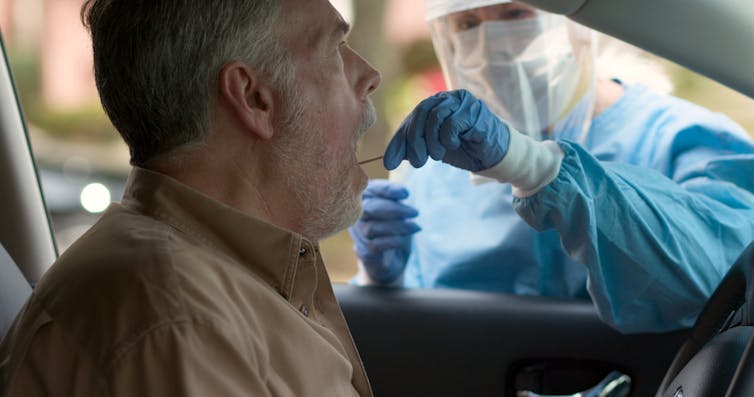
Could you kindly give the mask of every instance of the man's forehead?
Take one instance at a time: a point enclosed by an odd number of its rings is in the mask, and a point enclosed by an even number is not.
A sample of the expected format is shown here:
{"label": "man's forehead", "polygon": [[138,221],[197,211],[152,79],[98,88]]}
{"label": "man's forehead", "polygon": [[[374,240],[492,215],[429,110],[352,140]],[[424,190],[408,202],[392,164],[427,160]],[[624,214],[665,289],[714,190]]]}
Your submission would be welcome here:
{"label": "man's forehead", "polygon": [[335,35],[347,34],[350,28],[336,9],[332,6],[328,0],[286,0],[284,6],[281,21],[285,27],[283,33],[294,47],[305,46],[312,48],[317,46],[326,41],[331,40]]}
{"label": "man's forehead", "polygon": [[312,45],[323,42],[333,41],[343,36],[347,35],[350,31],[350,26],[343,18],[337,10],[327,1],[328,8],[328,12],[325,13],[324,17],[320,19],[319,23],[311,25],[314,29],[312,36],[313,41]]}

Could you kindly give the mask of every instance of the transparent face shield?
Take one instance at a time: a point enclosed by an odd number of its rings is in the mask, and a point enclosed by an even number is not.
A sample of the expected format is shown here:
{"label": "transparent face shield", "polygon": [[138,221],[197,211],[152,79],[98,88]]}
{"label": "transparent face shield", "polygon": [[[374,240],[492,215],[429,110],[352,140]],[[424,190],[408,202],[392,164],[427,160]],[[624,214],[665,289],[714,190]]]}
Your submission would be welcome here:
{"label": "transparent face shield", "polygon": [[430,21],[433,42],[448,86],[452,89],[467,89],[482,100],[499,116],[518,130],[536,139],[557,136],[583,141],[589,128],[594,104],[595,81],[593,36],[590,30],[568,20],[564,17],[534,10],[534,16],[510,21],[498,20],[484,21],[470,28],[460,25],[454,14],[439,17]]}

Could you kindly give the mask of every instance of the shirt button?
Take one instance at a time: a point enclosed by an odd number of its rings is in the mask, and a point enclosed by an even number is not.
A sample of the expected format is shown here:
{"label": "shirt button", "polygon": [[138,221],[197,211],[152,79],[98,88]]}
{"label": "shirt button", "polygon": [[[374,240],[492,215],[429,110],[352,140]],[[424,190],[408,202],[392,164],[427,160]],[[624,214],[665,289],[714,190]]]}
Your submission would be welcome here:
{"label": "shirt button", "polygon": [[308,250],[304,247],[302,247],[301,249],[300,247],[299,256],[301,256],[302,257],[306,255],[307,251]]}
{"label": "shirt button", "polygon": [[302,314],[306,317],[310,316],[309,315],[309,309],[307,305],[303,304],[302,304],[299,309]]}

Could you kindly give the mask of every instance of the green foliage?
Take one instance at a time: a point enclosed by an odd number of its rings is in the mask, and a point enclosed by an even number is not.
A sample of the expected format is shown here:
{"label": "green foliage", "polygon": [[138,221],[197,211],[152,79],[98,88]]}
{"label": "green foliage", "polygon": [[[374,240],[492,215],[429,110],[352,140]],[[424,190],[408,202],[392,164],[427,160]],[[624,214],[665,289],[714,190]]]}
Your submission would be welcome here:
{"label": "green foliage", "polygon": [[117,133],[99,104],[95,103],[87,106],[70,110],[55,109],[45,105],[41,96],[40,69],[40,61],[38,55],[31,52],[9,49],[10,66],[19,99],[27,121],[39,128],[45,133],[62,138],[81,139],[96,142],[110,142],[118,138]]}
{"label": "green foliage", "polygon": [[665,67],[666,69],[672,77],[674,88],[674,94],[681,97],[686,97],[695,95],[697,92],[703,88],[700,84],[703,78],[697,74],[685,68],[683,68],[677,65],[666,62]]}
{"label": "green foliage", "polygon": [[427,38],[423,38],[412,41],[403,51],[403,55],[402,59],[403,63],[403,72],[406,74],[414,74],[437,68],[439,64],[431,39]]}
{"label": "green foliage", "polygon": [[26,101],[33,102],[37,99],[40,88],[39,76],[40,74],[40,64],[38,56],[32,53],[15,50],[8,50],[8,56],[10,60],[10,66],[18,95],[22,101],[22,105],[26,105]]}
{"label": "green foliage", "polygon": [[120,138],[111,123],[100,106],[93,105],[88,107],[80,108],[70,111],[59,111],[41,106],[36,106],[31,109],[27,115],[29,121],[49,134],[57,137],[83,140],[106,143]]}

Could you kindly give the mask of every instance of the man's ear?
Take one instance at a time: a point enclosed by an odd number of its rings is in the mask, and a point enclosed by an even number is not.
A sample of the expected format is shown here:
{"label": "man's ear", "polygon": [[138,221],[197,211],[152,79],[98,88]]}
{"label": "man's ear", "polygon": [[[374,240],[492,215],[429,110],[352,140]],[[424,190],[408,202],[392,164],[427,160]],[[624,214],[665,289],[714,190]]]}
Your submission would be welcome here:
{"label": "man's ear", "polygon": [[261,139],[270,139],[274,131],[272,123],[273,117],[274,101],[273,90],[261,78],[259,73],[241,61],[234,61],[223,66],[219,75],[219,85],[221,100],[229,105],[231,114],[235,115],[238,121],[251,132],[255,134]]}

